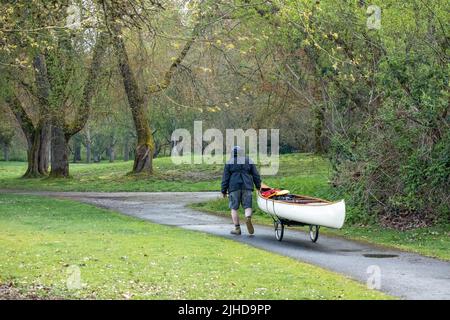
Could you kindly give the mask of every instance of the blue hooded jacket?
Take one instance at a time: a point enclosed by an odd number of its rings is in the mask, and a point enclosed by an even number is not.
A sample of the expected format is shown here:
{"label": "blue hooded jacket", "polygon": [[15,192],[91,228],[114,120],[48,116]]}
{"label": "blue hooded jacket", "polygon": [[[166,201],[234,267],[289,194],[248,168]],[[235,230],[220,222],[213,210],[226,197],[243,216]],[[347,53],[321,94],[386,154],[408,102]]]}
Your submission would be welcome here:
{"label": "blue hooded jacket", "polygon": [[254,164],[252,160],[247,157],[238,155],[238,152],[234,152],[232,157],[225,165],[222,179],[221,188],[221,192],[225,194],[228,190],[228,193],[241,189],[248,190],[253,190],[253,184],[259,190],[261,186],[261,179],[255,164]]}

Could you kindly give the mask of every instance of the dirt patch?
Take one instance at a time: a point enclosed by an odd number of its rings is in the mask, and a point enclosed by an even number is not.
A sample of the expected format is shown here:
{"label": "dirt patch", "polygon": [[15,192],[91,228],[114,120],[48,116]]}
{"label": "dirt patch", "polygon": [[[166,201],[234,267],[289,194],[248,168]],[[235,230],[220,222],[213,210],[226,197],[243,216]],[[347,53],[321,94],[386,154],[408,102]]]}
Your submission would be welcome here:
{"label": "dirt patch", "polygon": [[403,231],[418,228],[422,228],[432,226],[436,223],[436,218],[432,215],[424,213],[411,213],[407,212],[409,213],[389,214],[381,215],[379,218],[379,222],[381,226],[394,229]]}
{"label": "dirt patch", "polygon": [[17,288],[16,288],[11,284],[0,284],[0,300],[35,300],[38,298],[33,296],[28,296],[21,294]]}
{"label": "dirt patch", "polygon": [[221,172],[217,171],[218,172],[212,171],[190,171],[170,170],[166,170],[163,175],[157,173],[158,178],[167,181],[189,181],[193,182],[206,181],[216,180],[221,178]]}
{"label": "dirt patch", "polygon": [[48,293],[51,290],[48,288],[35,288],[31,289],[26,293],[22,293],[19,289],[15,287],[13,283],[9,283],[7,284],[0,284],[0,300],[57,300],[61,299],[57,297],[53,297],[50,295],[45,295],[45,297],[40,296],[35,292],[38,290],[42,291],[43,290]]}

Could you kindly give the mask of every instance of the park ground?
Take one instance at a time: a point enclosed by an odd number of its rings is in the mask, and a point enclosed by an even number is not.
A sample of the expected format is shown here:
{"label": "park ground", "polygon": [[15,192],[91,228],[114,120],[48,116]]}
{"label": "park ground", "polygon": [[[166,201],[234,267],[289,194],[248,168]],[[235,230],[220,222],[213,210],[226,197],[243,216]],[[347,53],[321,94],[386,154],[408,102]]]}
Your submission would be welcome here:
{"label": "park ground", "polygon": [[[132,162],[118,161],[114,163],[105,162],[92,164],[71,164],[71,179],[23,179],[19,177],[25,172],[26,164],[22,162],[0,162],[0,189],[36,190],[57,191],[101,191],[106,192],[131,191],[157,192],[172,191],[183,191],[187,192],[202,191],[219,191],[222,172],[222,165],[207,164],[198,165],[192,164],[174,165],[169,157],[154,159],[155,174],[151,176],[131,175],[127,174],[132,166]],[[403,231],[382,227],[374,223],[355,223],[351,224],[347,222],[341,230],[321,229],[324,233],[392,247],[446,260],[450,260],[450,224],[441,224],[433,227],[419,228]],[[337,194],[330,185],[329,181],[331,172],[328,161],[322,157],[310,154],[296,154],[280,155],[279,173],[275,176],[263,177],[263,181],[270,186],[288,189],[293,193],[311,195],[337,201],[342,195]],[[227,200],[223,199],[206,203],[194,204],[196,209],[214,214],[228,215]],[[272,224],[272,219],[256,208],[255,213],[255,222],[262,224]],[[352,216],[354,209],[347,201],[347,216]]]}
{"label": "park ground", "polygon": [[386,299],[390,297],[344,276],[304,263],[229,240],[197,232],[152,223],[73,201],[25,195],[1,194],[0,199],[0,289],[0,298],[60,299],[270,299]]}
{"label": "park ground", "polygon": [[[0,297],[14,296],[32,298],[207,299],[384,299],[389,297],[343,276],[326,270],[228,240],[172,227],[157,225],[77,202],[32,196],[1,194],[0,202]],[[218,165],[188,165],[174,166],[168,158],[155,159],[155,173],[152,177],[127,175],[132,163],[128,162],[71,165],[72,178],[64,180],[44,179],[21,179],[20,175],[25,171],[25,164],[20,162],[0,163],[0,189],[67,191],[205,191],[219,190],[222,167]],[[450,227],[445,226],[399,231],[381,228],[374,225],[347,225],[340,231],[324,230],[328,233],[395,247],[450,261]],[[269,185],[286,188],[296,193],[310,194],[331,199],[336,196],[329,186],[329,170],[327,161],[317,156],[302,154],[282,155],[279,175],[263,179]],[[218,214],[227,214],[226,199],[194,205],[199,209]],[[67,280],[74,268],[80,271],[81,289],[72,291],[67,288]],[[267,224],[271,220],[257,210],[255,215],[256,223]]]}

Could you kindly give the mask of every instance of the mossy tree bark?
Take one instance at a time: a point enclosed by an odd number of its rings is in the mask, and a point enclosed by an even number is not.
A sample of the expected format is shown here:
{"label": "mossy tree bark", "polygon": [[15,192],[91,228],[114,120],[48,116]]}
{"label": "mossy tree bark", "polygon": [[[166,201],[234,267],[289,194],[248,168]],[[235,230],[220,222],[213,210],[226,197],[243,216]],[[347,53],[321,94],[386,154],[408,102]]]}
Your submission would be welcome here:
{"label": "mossy tree bark", "polygon": [[324,114],[325,112],[325,108],[321,105],[315,107],[317,108],[314,110],[315,114],[314,134],[315,152],[318,154],[322,154],[324,151],[323,140],[322,142],[323,136],[324,124],[325,118]]}
{"label": "mossy tree bark", "polygon": [[48,173],[49,161],[50,129],[50,125],[46,124],[41,124],[35,129],[32,135],[33,139],[32,144],[28,148],[28,167],[24,177],[30,178],[46,176]]}
{"label": "mossy tree bark", "polygon": [[91,143],[92,143],[91,139],[90,130],[88,126],[85,131],[85,136],[84,143],[86,150],[86,163],[91,163]]}
{"label": "mossy tree bark", "polygon": [[15,116],[27,140],[27,157],[28,167],[23,177],[28,178],[37,178],[45,176],[48,174],[49,159],[50,127],[49,122],[44,119],[39,120],[38,124],[34,126],[32,119],[28,114],[21,101],[14,95],[6,99],[7,104]]}
{"label": "mossy tree bark", "polygon": [[138,84],[136,74],[132,71],[128,55],[123,38],[121,34],[120,28],[116,26],[112,32],[113,42],[117,57],[118,65],[131,111],[136,131],[137,139],[137,143],[133,168],[132,173],[146,173],[151,174],[153,171],[152,161],[155,150],[155,145],[146,107],[146,102],[151,94],[164,90],[169,86],[172,78],[178,66],[179,66],[197,37],[198,25],[194,30],[192,37],[186,43],[179,55],[170,66],[161,82],[155,85],[150,86],[142,91]]}
{"label": "mossy tree bark", "polygon": [[52,137],[51,160],[51,169],[50,176],[56,178],[64,178],[69,177],[69,168],[68,145],[70,137],[67,137],[62,129],[58,126],[53,126],[51,132],[52,130]]}
{"label": "mossy tree bark", "polygon": [[135,75],[131,69],[130,62],[123,38],[116,33],[114,35],[114,46],[117,54],[118,64],[127,97],[131,111],[137,135],[137,144],[135,158],[132,173],[152,173],[152,156],[154,149],[154,143],[151,129],[150,128],[148,116],[144,101],[145,101],[144,97],[138,85]]}

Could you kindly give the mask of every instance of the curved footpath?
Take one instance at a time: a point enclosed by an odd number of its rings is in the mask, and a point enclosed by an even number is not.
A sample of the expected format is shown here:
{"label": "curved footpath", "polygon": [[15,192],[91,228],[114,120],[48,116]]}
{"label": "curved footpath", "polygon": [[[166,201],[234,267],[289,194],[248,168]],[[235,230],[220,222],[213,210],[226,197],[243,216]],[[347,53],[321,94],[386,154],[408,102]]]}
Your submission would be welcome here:
{"label": "curved footpath", "polygon": [[[98,193],[94,192],[33,192],[1,190],[2,193],[28,194],[67,198],[114,210],[124,214],[160,224],[175,226],[191,230],[199,231],[231,239],[272,252],[325,268],[337,272],[364,283],[372,282],[375,273],[379,272],[380,278],[380,290],[389,294],[406,299],[450,299],[450,263],[419,255],[340,238],[321,235],[317,243],[312,243],[306,233],[300,231],[287,229],[282,242],[276,241],[272,227],[256,226],[255,236],[248,236],[243,225],[243,236],[230,236],[229,231],[232,226],[229,219],[200,212],[186,207],[189,203],[206,201],[218,198],[220,194],[213,192],[196,192],[192,193],[176,192],[149,193],[141,192]],[[384,255],[391,257],[379,258]]]}

